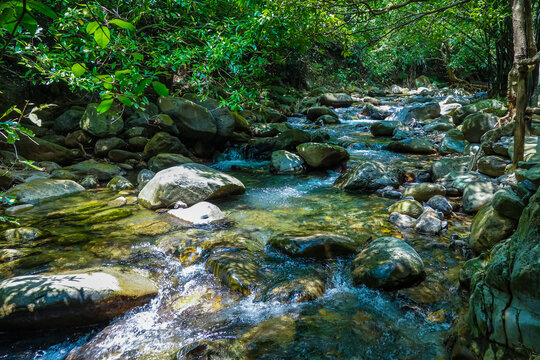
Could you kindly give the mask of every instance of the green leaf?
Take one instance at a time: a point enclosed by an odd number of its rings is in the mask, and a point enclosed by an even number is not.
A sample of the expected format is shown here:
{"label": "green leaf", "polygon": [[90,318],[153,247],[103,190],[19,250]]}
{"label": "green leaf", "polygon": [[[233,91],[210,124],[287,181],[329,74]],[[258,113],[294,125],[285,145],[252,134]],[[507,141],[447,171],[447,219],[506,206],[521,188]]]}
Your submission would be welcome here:
{"label": "green leaf", "polygon": [[98,22],[94,21],[89,23],[86,28],[86,32],[89,34],[93,34],[99,27],[100,26]]}
{"label": "green leaf", "polygon": [[72,71],[75,76],[78,77],[82,76],[86,71],[85,67],[79,63],[77,63],[72,66]]}
{"label": "green leaf", "polygon": [[116,25],[121,28],[126,29],[133,31],[135,31],[135,27],[131,23],[118,19],[114,19],[108,22],[111,24],[112,24]]}
{"label": "green leaf", "polygon": [[102,26],[95,30],[94,34],[94,38],[96,42],[99,46],[103,48],[107,46],[110,41],[110,32],[108,28]]}
{"label": "green leaf", "polygon": [[144,60],[144,56],[142,54],[138,53],[133,53],[132,55],[135,60],[142,61]]}
{"label": "green leaf", "polygon": [[104,100],[98,105],[97,110],[100,115],[110,109],[112,105],[114,100],[112,99],[108,99],[110,100]]}
{"label": "green leaf", "polygon": [[141,95],[143,94],[145,89],[152,81],[151,79],[146,79],[142,81],[141,82],[134,90],[134,93],[137,95]]}
{"label": "green leaf", "polygon": [[122,103],[127,106],[132,106],[133,103],[132,102],[130,98],[124,95],[118,95],[118,100]]}
{"label": "green leaf", "polygon": [[35,10],[46,16],[50,17],[51,18],[55,18],[58,16],[57,15],[51,8],[44,4],[40,2],[31,0],[27,0],[27,7]]}
{"label": "green leaf", "polygon": [[34,113],[30,113],[28,116],[29,120],[33,122],[32,123],[36,124],[37,126],[41,126],[42,122],[40,118]]}
{"label": "green leaf", "polygon": [[162,83],[158,81],[154,81],[153,80],[152,85],[156,93],[161,96],[167,96],[169,95],[169,91],[167,87]]}

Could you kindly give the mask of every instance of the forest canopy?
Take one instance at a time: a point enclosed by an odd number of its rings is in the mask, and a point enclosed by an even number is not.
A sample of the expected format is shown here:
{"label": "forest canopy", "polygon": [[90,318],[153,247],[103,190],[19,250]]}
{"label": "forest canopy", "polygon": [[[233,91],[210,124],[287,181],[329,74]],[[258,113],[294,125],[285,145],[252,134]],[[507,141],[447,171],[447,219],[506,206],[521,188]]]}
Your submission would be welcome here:
{"label": "forest canopy", "polygon": [[194,91],[214,96],[233,106],[241,104],[257,104],[264,99],[260,93],[265,86],[280,82],[299,87],[314,85],[323,77],[343,87],[354,82],[361,85],[375,85],[387,83],[410,83],[420,74],[424,73],[440,83],[488,83],[496,95],[504,95],[507,74],[512,64],[511,10],[508,2],[500,0],[484,1],[426,0],[391,1],[321,0],[297,1],[246,0],[92,1],[87,2],[18,0],[0,4],[0,64],[5,69],[14,64],[24,67],[24,78],[34,83],[66,82],[73,90],[80,90],[101,96],[103,111],[115,101],[128,105],[147,102],[145,95],[165,94],[170,90]]}

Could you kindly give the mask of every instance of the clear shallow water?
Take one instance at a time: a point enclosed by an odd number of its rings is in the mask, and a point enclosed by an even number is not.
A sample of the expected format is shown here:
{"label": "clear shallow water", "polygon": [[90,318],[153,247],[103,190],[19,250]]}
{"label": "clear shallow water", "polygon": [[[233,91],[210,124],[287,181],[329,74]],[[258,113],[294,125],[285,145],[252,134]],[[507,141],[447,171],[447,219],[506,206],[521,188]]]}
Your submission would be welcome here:
{"label": "clear shallow water", "polygon": [[[184,229],[168,217],[130,205],[131,214],[99,222],[94,217],[106,209],[106,202],[119,195],[104,191],[80,194],[45,204],[21,216],[21,225],[40,228],[47,234],[36,242],[16,245],[27,255],[20,259],[0,264],[0,276],[5,277],[41,272],[114,265],[147,269],[159,286],[159,295],[147,306],[136,309],[107,325],[55,334],[4,334],[0,343],[0,359],[62,359],[76,347],[79,359],[193,359],[198,350],[209,352],[217,359],[447,359],[444,341],[447,331],[463,303],[457,289],[460,258],[448,249],[449,234],[466,232],[469,219],[453,222],[447,234],[437,237],[401,233],[387,222],[386,208],[394,201],[373,196],[348,194],[331,187],[339,173],[330,171],[298,176],[275,176],[268,173],[268,162],[243,159],[234,149],[212,166],[238,177],[247,186],[246,194],[216,202],[234,223],[231,227],[220,229]],[[283,232],[324,232],[345,235],[357,239],[360,249],[369,237],[394,236],[405,239],[420,253],[426,266],[427,279],[416,287],[395,292],[381,292],[353,285],[350,278],[351,257],[335,261],[315,261],[290,258],[264,246],[269,237]],[[353,162],[364,159],[374,159],[413,168],[426,167],[431,158],[396,154],[380,149],[385,141],[370,137],[367,128],[372,121],[364,118],[354,108],[338,110],[343,123],[329,127],[330,141],[346,145]],[[256,290],[248,296],[229,290],[205,269],[205,249],[215,242],[227,248],[244,245],[258,255],[262,274]],[[325,291],[321,297],[304,303],[279,301],[266,298],[267,291],[283,281],[314,275],[323,280]],[[303,119],[291,119],[292,126],[315,131]],[[168,245],[171,238],[177,251],[180,244],[192,250],[178,253]],[[3,248],[15,245],[2,243]]]}

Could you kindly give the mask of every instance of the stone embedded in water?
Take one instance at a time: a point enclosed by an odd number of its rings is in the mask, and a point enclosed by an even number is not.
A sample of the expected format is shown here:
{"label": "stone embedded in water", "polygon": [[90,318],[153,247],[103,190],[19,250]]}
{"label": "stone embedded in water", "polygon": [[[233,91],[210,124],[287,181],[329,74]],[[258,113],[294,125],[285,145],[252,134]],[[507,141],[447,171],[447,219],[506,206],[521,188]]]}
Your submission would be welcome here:
{"label": "stone embedded in water", "polygon": [[383,237],[375,240],[368,245],[354,260],[352,266],[352,279],[355,284],[364,284],[369,287],[373,288],[390,289],[396,289],[409,286],[423,279],[424,277],[424,265],[422,260],[416,251],[409,245],[405,242],[396,238],[388,237]]}
{"label": "stone embedded in water", "polygon": [[362,111],[362,115],[364,115],[372,119],[377,120],[383,120],[390,116],[392,113],[391,111],[382,107],[374,106],[373,104],[367,103],[363,106]]}
{"label": "stone embedded in water", "polygon": [[325,93],[319,98],[320,104],[327,106],[331,106],[335,108],[346,107],[350,107],[354,101],[350,95],[343,93]]}
{"label": "stone embedded in water", "polygon": [[393,204],[389,207],[387,212],[390,214],[396,212],[410,216],[414,218],[418,218],[424,211],[422,204],[415,200],[409,199],[403,199]]}
{"label": "stone embedded in water", "polygon": [[270,167],[270,172],[277,174],[300,174],[305,171],[304,160],[299,156],[295,154],[289,152],[285,150],[280,150],[272,152]]}
{"label": "stone embedded in water", "polygon": [[380,121],[373,123],[370,128],[371,133],[376,137],[379,136],[386,136],[388,137],[393,135],[394,131],[401,123],[400,121]]}
{"label": "stone embedded in water", "polygon": [[322,296],[325,291],[325,280],[315,275],[310,276],[294,277],[279,284],[268,291],[263,298],[266,301],[279,301],[284,303],[299,302],[305,302],[314,300]]}
{"label": "stone embedded in water", "polygon": [[308,109],[307,112],[307,118],[308,120],[313,121],[317,120],[318,118],[322,116],[327,115],[331,116],[337,119],[338,115],[332,110],[326,107],[322,106],[318,107],[313,107]]}
{"label": "stone embedded in water", "polygon": [[445,216],[449,216],[452,212],[453,211],[453,207],[451,203],[444,196],[440,195],[436,195],[432,197],[427,201],[427,205],[439,212]]}
{"label": "stone embedded in water", "polygon": [[389,222],[399,228],[405,229],[409,228],[413,228],[416,224],[416,219],[408,215],[402,214],[398,212],[392,212],[389,218]]}
{"label": "stone embedded in water", "polygon": [[0,328],[5,330],[55,328],[93,324],[109,320],[124,313],[133,308],[148,303],[157,293],[157,289],[151,281],[135,272],[119,270],[111,268],[104,268],[94,270],[69,272],[56,275],[32,275],[15,277],[0,282]]}
{"label": "stone embedded in water", "polygon": [[9,229],[3,232],[2,237],[6,240],[11,243],[23,243],[31,241],[40,238],[43,234],[39,229],[27,227],[22,227],[18,228]]}
{"label": "stone embedded in water", "polygon": [[296,236],[287,234],[283,234],[270,238],[267,244],[289,255],[295,257],[305,257],[321,259],[330,259],[355,253],[360,245],[359,242],[347,237],[334,234],[317,234],[306,236]]}
{"label": "stone embedded in water", "polygon": [[193,205],[199,202],[229,195],[242,194],[245,192],[245,186],[237,179],[219,171],[200,164],[190,163],[163,170],[157,173],[144,187],[139,194],[139,201],[144,206],[152,209],[168,207],[180,200],[189,206]]}
{"label": "stone embedded in water", "polygon": [[186,209],[179,209],[169,210],[167,213],[175,217],[192,225],[204,225],[218,222],[222,222],[226,220],[226,216],[217,206],[207,202],[200,202]]}
{"label": "stone embedded in water", "polygon": [[396,175],[380,162],[372,161],[366,161],[358,164],[344,173],[335,181],[334,186],[349,192],[370,193],[382,188],[386,188],[387,186],[396,187],[399,183]]}
{"label": "stone embedded in water", "polygon": [[127,190],[133,189],[135,187],[134,186],[129,180],[124,177],[120,175],[118,175],[111,179],[107,185],[107,188],[109,188],[114,191]]}
{"label": "stone embedded in water", "polygon": [[246,352],[246,359],[260,359],[263,355],[267,354],[269,349],[276,351],[284,352],[293,346],[295,340],[296,330],[295,320],[289,316],[283,316],[269,319],[260,323],[255,327],[244,333],[240,340]]}
{"label": "stone embedded in water", "polygon": [[20,204],[22,205],[17,205],[10,207],[5,210],[6,215],[9,216],[13,216],[33,209],[34,207],[34,205],[30,204]]}
{"label": "stone embedded in water", "polygon": [[235,291],[238,291],[246,296],[250,294],[255,287],[259,286],[262,278],[260,271],[260,261],[256,254],[250,251],[241,249],[239,250],[217,251],[210,255],[206,263],[206,268],[222,282],[226,286]]}
{"label": "stone embedded in water", "polygon": [[420,202],[426,202],[431,198],[436,195],[446,195],[446,190],[443,185],[428,183],[421,183],[419,184],[415,184],[407,187],[403,195],[404,197],[411,196],[416,200]]}
{"label": "stone embedded in water", "polygon": [[517,224],[516,220],[502,216],[490,205],[485,207],[476,214],[472,222],[470,231],[469,244],[472,249],[477,253],[491,250],[493,246],[512,235],[512,234],[515,229]]}
{"label": "stone embedded in water", "polygon": [[97,224],[111,221],[127,217],[132,214],[132,210],[124,208],[114,208],[112,209],[108,209],[94,214],[87,218],[87,219],[82,221],[83,224]]}
{"label": "stone embedded in water", "polygon": [[426,208],[424,212],[418,217],[415,227],[416,231],[422,234],[436,235],[440,233],[444,229],[447,227],[447,222],[439,218],[438,214],[435,210],[430,208]]}
{"label": "stone embedded in water", "polygon": [[79,192],[85,190],[82,186],[73,181],[69,180],[45,179],[38,179],[20,184],[11,189],[4,194],[9,195],[14,195],[19,203],[37,204],[39,202]]}
{"label": "stone embedded in water", "polygon": [[330,168],[337,167],[345,161],[349,159],[349,154],[347,150],[340,146],[322,143],[309,142],[298,145],[296,148],[301,157],[305,160],[308,165],[314,168]]}
{"label": "stone embedded in water", "polygon": [[127,204],[127,201],[125,197],[121,196],[119,197],[114,199],[108,202],[107,205],[114,208],[117,207],[121,207]]}
{"label": "stone embedded in water", "polygon": [[388,150],[401,153],[426,154],[431,154],[435,152],[435,149],[433,145],[432,141],[426,138],[409,138],[404,140],[398,141],[394,141],[390,142],[387,146]]}

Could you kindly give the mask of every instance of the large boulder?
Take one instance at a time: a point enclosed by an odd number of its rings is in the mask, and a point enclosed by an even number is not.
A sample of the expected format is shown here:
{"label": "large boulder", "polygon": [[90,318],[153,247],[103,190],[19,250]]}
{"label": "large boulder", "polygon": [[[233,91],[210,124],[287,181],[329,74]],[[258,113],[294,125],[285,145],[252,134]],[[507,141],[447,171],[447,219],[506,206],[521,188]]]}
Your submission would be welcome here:
{"label": "large boulder", "polygon": [[493,177],[498,177],[504,174],[506,167],[510,162],[510,161],[501,157],[497,156],[490,155],[486,156],[480,158],[477,163],[478,171],[486,175]]}
{"label": "large boulder", "polygon": [[370,130],[374,137],[375,136],[385,136],[389,137],[393,135],[394,131],[401,123],[400,121],[393,121],[387,120],[389,121],[380,121],[376,122],[371,125]]}
{"label": "large boulder", "polygon": [[80,121],[80,126],[82,130],[84,130],[93,135],[100,138],[115,136],[123,130],[124,124],[121,116],[113,110],[111,109],[103,113],[99,114],[97,110],[98,104],[92,103],[87,106],[87,107]]}
{"label": "large boulder", "polygon": [[438,181],[451,173],[463,173],[467,172],[468,165],[472,157],[463,157],[459,158],[444,158],[436,161],[432,164],[431,171],[432,177],[434,181]]}
{"label": "large boulder", "polygon": [[497,118],[489,114],[483,113],[475,113],[467,116],[464,120],[462,126],[462,131],[466,140],[472,143],[480,143],[482,135],[493,128],[497,122]]}
{"label": "large boulder", "polygon": [[5,195],[14,195],[19,203],[24,203],[35,204],[42,201],[79,192],[85,190],[82,186],[71,180],[45,179],[36,179],[18,185],[6,192]]}
{"label": "large boulder", "polygon": [[416,200],[420,202],[426,202],[432,197],[436,195],[446,195],[446,189],[442,185],[429,183],[418,183],[420,184],[415,184],[408,187],[405,191],[403,195],[406,196],[412,196]]}
{"label": "large boulder", "polygon": [[204,139],[209,142],[217,133],[217,126],[216,121],[209,110],[191,101],[185,99],[173,97],[160,97],[158,103],[160,110],[171,117],[174,121],[179,131],[182,138],[197,140]]}
{"label": "large boulder", "polygon": [[60,133],[65,134],[78,129],[80,125],[80,121],[84,113],[84,109],[73,108],[66,111],[54,120],[54,124],[53,128],[56,132]]}
{"label": "large boulder", "polygon": [[[91,159],[60,169],[64,171],[68,171],[76,175],[81,178],[90,175],[95,176],[98,180],[103,181],[107,181],[118,175],[124,174],[124,170],[122,170],[119,166],[112,164],[105,163],[101,163]],[[59,170],[57,170],[53,172],[53,176],[54,174]]]}
{"label": "large boulder", "polygon": [[450,129],[445,135],[441,142],[439,149],[440,154],[444,155],[451,154],[460,154],[464,152],[465,147],[466,143],[465,138],[463,134],[460,130],[456,129]]}
{"label": "large boulder", "polygon": [[310,142],[298,145],[296,149],[300,155],[310,167],[317,168],[332,168],[338,166],[349,159],[349,154],[345,148],[336,145],[321,143]]}
{"label": "large boulder", "polygon": [[497,191],[494,195],[492,201],[492,205],[495,210],[501,215],[513,219],[518,220],[520,217],[525,207],[523,200],[515,193],[511,190],[507,188],[504,188]]}
{"label": "large boulder", "polygon": [[280,250],[284,253],[293,257],[304,257],[322,259],[330,259],[356,253],[359,245],[355,240],[344,236],[333,234],[317,234],[306,236],[297,236],[286,234],[273,237],[268,240],[268,245]]}
{"label": "large boulder", "polygon": [[372,119],[377,120],[383,120],[390,116],[392,113],[390,110],[382,107],[378,107],[373,105],[369,103],[366,103],[362,109],[362,114]]}
{"label": "large boulder", "polygon": [[485,113],[494,114],[498,116],[503,116],[506,111],[503,103],[497,100],[493,99],[489,99],[485,100],[482,100],[472,104],[468,105],[462,107],[457,109],[452,116],[455,124],[459,126],[468,115],[481,112]]}
{"label": "large boulder", "polygon": [[435,119],[441,115],[441,108],[438,102],[431,102],[430,103],[420,104],[414,106],[409,109],[405,119],[406,123],[414,120],[416,121],[422,121],[430,119]]}
{"label": "large boulder", "polygon": [[150,158],[161,153],[175,153],[179,154],[188,155],[188,151],[184,144],[176,137],[169,134],[165,132],[158,132],[147,142],[144,148],[143,156],[146,160]]}
{"label": "large boulder", "polygon": [[289,152],[285,150],[279,150],[273,152],[271,156],[270,171],[276,174],[302,174],[305,170],[304,160],[299,156],[295,154]]}
{"label": "large boulder", "polygon": [[435,149],[431,140],[427,138],[409,138],[399,141],[393,141],[387,145],[388,150],[401,153],[424,154],[431,154],[435,152]]}
{"label": "large boulder", "polygon": [[145,207],[153,209],[167,207],[179,202],[185,203],[186,205],[190,206],[199,202],[229,195],[242,194],[245,192],[245,186],[237,179],[219,171],[200,164],[192,163],[188,163],[163,170],[157,173],[144,187],[139,194],[139,202]]}
{"label": "large boulder", "polygon": [[327,107],[322,106],[318,106],[316,107],[312,107],[307,110],[307,119],[311,121],[317,120],[320,117],[326,115],[334,117],[337,119],[338,115],[331,109]]}
{"label": "large boulder", "polygon": [[472,213],[476,212],[491,201],[496,190],[497,190],[497,186],[493,182],[487,181],[472,181],[464,187],[463,194],[463,209],[468,213]]}
{"label": "large boulder", "polygon": [[[77,158],[77,154],[65,147],[37,137],[31,138],[24,136],[16,143],[18,155],[30,160],[39,161],[53,161],[59,164],[64,165],[72,162]],[[13,145],[5,143],[0,145],[0,149],[13,150]]]}
{"label": "large boulder", "polygon": [[353,101],[352,97],[350,95],[343,93],[324,93],[319,99],[320,103],[325,106],[331,106],[335,108],[348,107],[352,105]]}
{"label": "large boulder", "polygon": [[397,289],[413,285],[424,278],[424,265],[422,260],[416,251],[409,245],[405,242],[399,239],[391,237],[383,237],[377,239],[372,242],[359,254],[355,258],[352,265],[352,279],[355,284],[364,284],[369,287],[373,288],[390,289]]}
{"label": "large boulder", "polygon": [[223,138],[229,138],[232,134],[234,130],[235,126],[235,118],[232,112],[228,108],[224,107],[218,107],[218,108],[210,110],[211,114],[215,120],[216,124],[216,136]]}
{"label": "large boulder", "polygon": [[505,347],[525,353],[540,353],[540,285],[540,264],[538,260],[540,256],[540,222],[540,189],[530,200],[528,207],[524,210],[519,222],[518,228],[510,240],[494,248],[490,255],[490,261],[485,270],[473,285],[470,300],[468,322],[474,336],[493,341]]}
{"label": "large boulder", "polygon": [[517,224],[516,220],[501,215],[490,205],[485,207],[477,213],[473,219],[470,230],[469,245],[476,253],[479,253],[491,250],[493,246],[509,237],[514,231]]}
{"label": "large boulder", "polygon": [[161,153],[151,158],[148,162],[148,166],[151,171],[156,172],[166,169],[171,167],[194,162],[190,158],[179,154]]}
{"label": "large boulder", "polygon": [[132,271],[125,271],[104,268],[88,271],[76,271],[55,275],[31,275],[14,277],[0,282],[0,329],[10,331],[17,330],[36,330],[46,328],[61,328],[71,326],[80,326],[108,321],[115,317],[123,314],[133,308],[148,303],[157,293],[157,289],[152,281]]}
{"label": "large boulder", "polygon": [[345,191],[351,192],[370,193],[388,186],[394,187],[399,184],[397,177],[393,172],[388,170],[382,163],[374,161],[366,161],[358,164],[344,173],[335,181],[334,185]]}

